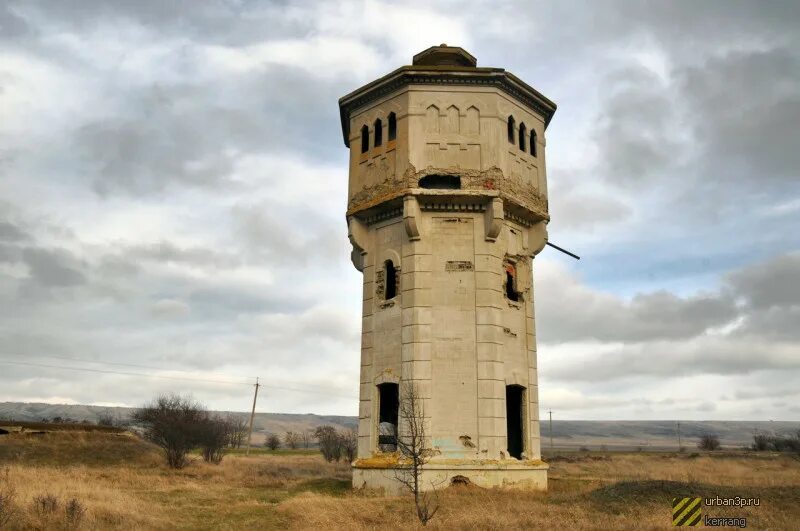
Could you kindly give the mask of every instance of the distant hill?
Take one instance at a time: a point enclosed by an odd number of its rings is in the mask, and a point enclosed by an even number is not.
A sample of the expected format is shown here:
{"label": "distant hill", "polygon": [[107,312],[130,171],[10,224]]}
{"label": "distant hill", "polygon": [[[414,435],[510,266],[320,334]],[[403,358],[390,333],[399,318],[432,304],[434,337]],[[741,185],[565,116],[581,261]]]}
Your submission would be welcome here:
{"label": "distant hill", "polygon": [[[677,421],[555,421],[553,423],[553,443],[556,448],[579,448],[583,446],[592,449],[672,449],[677,448]],[[796,433],[800,428],[800,422],[714,421],[680,421],[682,444],[688,448],[694,447],[699,437],[707,433],[719,435],[723,446],[742,447],[751,445],[754,432]],[[82,421],[96,422],[102,416],[108,416],[123,421],[129,420],[132,408],[32,403],[0,402],[0,418],[29,421],[37,421],[59,417]],[[260,444],[268,433],[282,434],[288,431],[303,431],[327,424],[342,428],[356,428],[357,418],[349,416],[326,416],[310,414],[256,413],[254,421],[254,444]],[[542,447],[546,449],[550,443],[549,423],[543,419],[541,426]],[[231,414],[248,417],[247,412],[231,412]]]}
{"label": "distant hill", "polygon": [[[120,422],[127,422],[130,418],[133,408],[59,404],[4,402],[0,402],[0,419],[23,421],[40,421],[44,419],[51,420],[58,417],[75,421],[85,421],[95,424],[102,416],[109,416]],[[346,416],[331,416],[307,414],[256,413],[254,420],[254,444],[260,444],[268,434],[274,433],[280,435],[288,431],[299,432],[315,428],[322,425],[332,425],[343,429],[356,428],[357,418]],[[218,412],[225,415],[230,414],[249,418],[249,412]]]}

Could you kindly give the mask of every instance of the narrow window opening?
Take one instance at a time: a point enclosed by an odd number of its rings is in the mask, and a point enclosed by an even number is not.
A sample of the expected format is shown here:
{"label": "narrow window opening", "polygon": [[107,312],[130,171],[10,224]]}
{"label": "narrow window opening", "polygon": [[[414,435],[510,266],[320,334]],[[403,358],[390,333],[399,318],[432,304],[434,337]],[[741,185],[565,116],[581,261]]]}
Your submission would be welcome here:
{"label": "narrow window opening", "polygon": [[394,383],[384,383],[378,385],[378,443],[379,450],[383,452],[393,452],[397,450],[397,434],[399,403],[399,385]]}
{"label": "narrow window opening", "polygon": [[393,112],[389,114],[388,121],[388,141],[396,140],[396,132],[397,134],[396,127],[397,129],[396,120],[396,114]]}
{"label": "narrow window opening", "polygon": [[459,176],[455,175],[428,175],[419,180],[419,185],[421,188],[432,189],[461,189],[461,180]]}
{"label": "narrow window opening", "polygon": [[385,300],[389,300],[395,297],[397,292],[397,274],[395,266],[391,260],[386,260],[384,264],[385,272],[385,276],[384,274],[386,284],[385,293]]}
{"label": "narrow window opening", "polygon": [[533,157],[537,157],[537,150],[536,146],[537,142],[537,136],[535,131],[531,131],[530,148],[530,152]]}
{"label": "narrow window opening", "polygon": [[382,145],[382,121],[379,119],[377,119],[374,124],[374,146],[377,147]]}
{"label": "narrow window opening", "polygon": [[509,300],[517,302],[520,300],[520,295],[517,290],[516,281],[516,271],[513,265],[509,264],[505,264],[506,272],[505,288],[506,296]]}
{"label": "narrow window opening", "polygon": [[524,152],[526,149],[525,142],[526,144],[527,132],[526,127],[524,123],[521,123],[519,127],[519,149]]}
{"label": "narrow window opening", "polygon": [[369,148],[369,129],[365,124],[361,129],[361,152],[364,153],[368,152]]}
{"label": "narrow window opening", "polygon": [[517,385],[511,385],[506,387],[506,403],[508,452],[510,456],[520,460],[524,449],[523,436],[524,393],[525,389],[521,386]]}
{"label": "narrow window opening", "polygon": [[508,142],[513,144],[515,142],[514,138],[515,130],[515,121],[513,117],[514,116],[509,116],[508,119],[507,131],[508,137]]}

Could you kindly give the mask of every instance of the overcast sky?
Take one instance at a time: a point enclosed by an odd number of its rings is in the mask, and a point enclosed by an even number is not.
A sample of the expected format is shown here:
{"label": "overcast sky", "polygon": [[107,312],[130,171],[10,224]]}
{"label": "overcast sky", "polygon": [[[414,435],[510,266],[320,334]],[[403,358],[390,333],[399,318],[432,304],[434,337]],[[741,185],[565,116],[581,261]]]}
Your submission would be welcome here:
{"label": "overcast sky", "polygon": [[579,263],[548,248],[534,261],[541,408],[562,419],[800,419],[800,35],[798,2],[445,2],[337,2],[12,0],[0,3],[0,400],[137,405],[160,391],[190,392],[213,408],[247,410],[253,393],[251,386],[56,369],[41,365],[239,382],[265,381],[258,411],[357,414],[361,277],[350,262],[345,220],[348,153],[341,140],[337,98],[405,63],[426,47],[444,42],[465,47],[483,66],[505,67],[559,104],[546,136],[553,242],[583,256]]}

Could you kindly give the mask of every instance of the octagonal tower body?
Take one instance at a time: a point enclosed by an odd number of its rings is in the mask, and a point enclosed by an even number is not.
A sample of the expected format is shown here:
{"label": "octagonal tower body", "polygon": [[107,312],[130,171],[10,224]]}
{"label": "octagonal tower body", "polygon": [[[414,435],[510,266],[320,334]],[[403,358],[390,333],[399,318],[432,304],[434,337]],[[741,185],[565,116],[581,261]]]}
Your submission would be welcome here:
{"label": "octagonal tower body", "polygon": [[548,216],[544,132],[557,106],[503,68],[477,68],[475,58],[459,47],[432,47],[414,57],[413,65],[402,67],[339,100],[345,144],[351,149],[347,218],[354,266],[363,272],[363,307],[358,459],[354,462],[353,486],[397,491],[399,485],[390,469],[398,462],[393,437],[403,420],[396,410],[405,385],[412,382],[422,400],[428,444],[434,454],[425,466],[423,486],[441,484],[461,475],[482,486],[515,485],[545,490],[547,465],[541,461],[532,274],[532,258],[546,245]]}

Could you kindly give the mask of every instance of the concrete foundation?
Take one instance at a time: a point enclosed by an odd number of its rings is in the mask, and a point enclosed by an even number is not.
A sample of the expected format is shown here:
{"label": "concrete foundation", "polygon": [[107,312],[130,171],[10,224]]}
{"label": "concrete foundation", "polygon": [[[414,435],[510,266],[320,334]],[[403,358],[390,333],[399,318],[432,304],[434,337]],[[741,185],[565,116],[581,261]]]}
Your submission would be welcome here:
{"label": "concrete foundation", "polygon": [[[442,489],[452,485],[454,477],[465,478],[472,484],[484,488],[504,488],[547,491],[547,471],[549,467],[546,463],[539,461],[526,461],[510,460],[490,462],[467,460],[448,460],[447,462],[429,463],[424,466],[421,477],[422,490]],[[353,488],[359,489],[379,490],[388,495],[399,495],[409,492],[397,479],[396,470],[391,464],[376,462],[368,459],[356,461],[353,465]]]}

